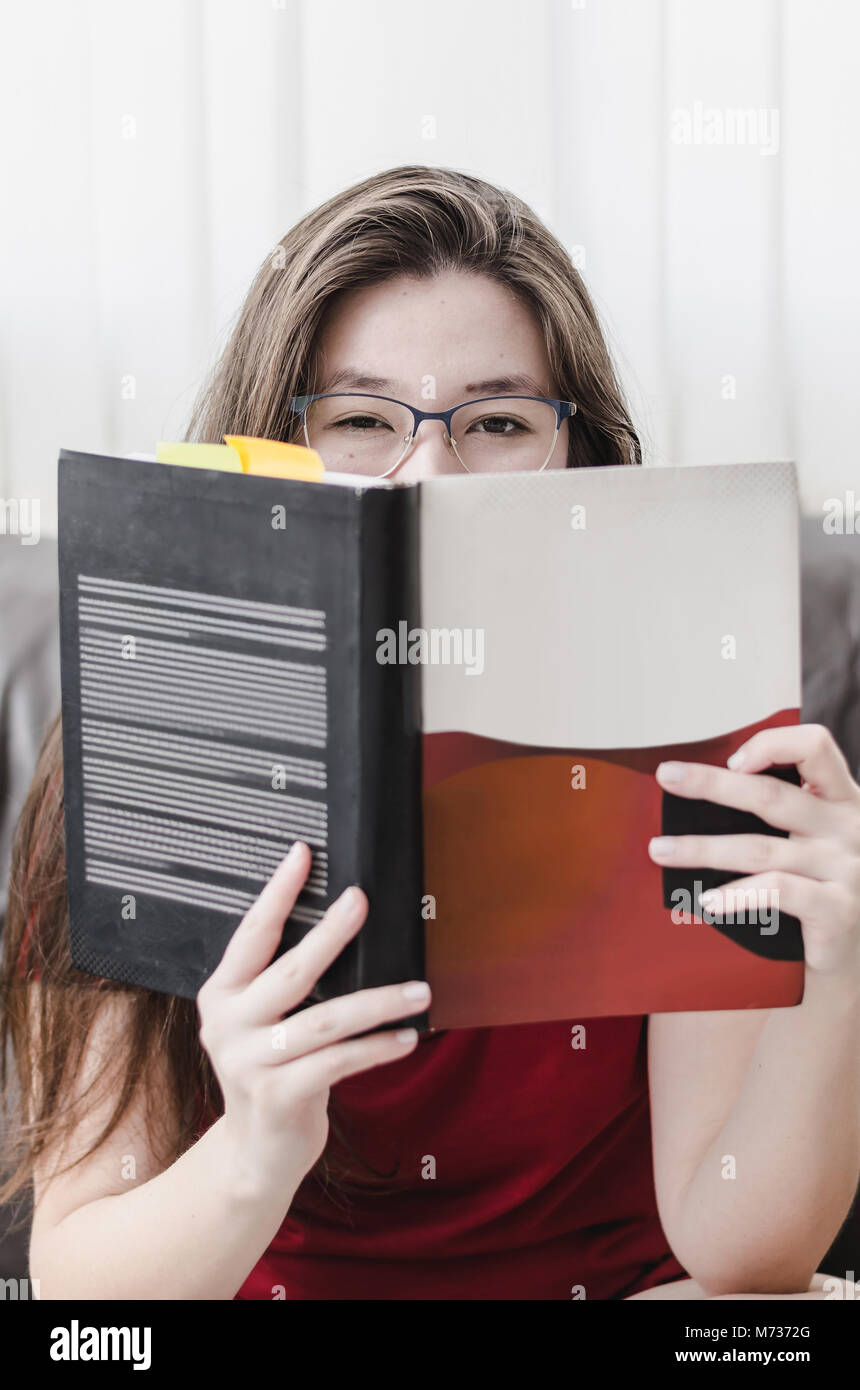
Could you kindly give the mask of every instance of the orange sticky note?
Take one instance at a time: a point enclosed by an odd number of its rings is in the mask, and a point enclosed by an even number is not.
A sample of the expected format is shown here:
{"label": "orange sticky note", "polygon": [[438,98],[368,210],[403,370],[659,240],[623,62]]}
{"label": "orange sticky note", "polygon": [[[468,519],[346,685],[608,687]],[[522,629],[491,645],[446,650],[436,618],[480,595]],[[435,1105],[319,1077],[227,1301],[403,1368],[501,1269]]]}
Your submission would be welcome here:
{"label": "orange sticky note", "polygon": [[245,436],[224,435],[225,442],[237,452],[241,461],[242,470],[248,474],[306,481],[320,481],[325,471],[322,460],[316,451],[300,445]]}

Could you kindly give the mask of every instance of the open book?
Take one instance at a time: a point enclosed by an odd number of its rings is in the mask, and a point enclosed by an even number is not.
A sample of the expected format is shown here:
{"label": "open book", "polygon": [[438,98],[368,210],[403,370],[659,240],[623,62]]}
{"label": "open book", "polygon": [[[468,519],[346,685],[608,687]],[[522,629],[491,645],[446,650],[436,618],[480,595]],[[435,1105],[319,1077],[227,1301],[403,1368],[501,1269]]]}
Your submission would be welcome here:
{"label": "open book", "polygon": [[444,1029],[608,1015],[795,1005],[803,993],[800,925],[784,913],[707,921],[697,893],[740,874],[661,870],[646,852],[651,835],[738,831],[755,818],[663,793],[653,773],[667,757],[721,763],[755,729],[798,721],[800,696],[797,506],[794,467],[786,463],[670,468],[616,467],[434,478],[412,485],[333,475],[307,481],[62,451],[59,463],[61,630],[67,852],[72,960],[81,970],[192,998],[216,965],[233,930],[295,838],[310,844],[314,864],[280,948],[299,940],[347,885],[358,882],[370,897],[369,920],[322,979],[317,998],[411,978],[428,978],[434,1001],[417,1026]]}

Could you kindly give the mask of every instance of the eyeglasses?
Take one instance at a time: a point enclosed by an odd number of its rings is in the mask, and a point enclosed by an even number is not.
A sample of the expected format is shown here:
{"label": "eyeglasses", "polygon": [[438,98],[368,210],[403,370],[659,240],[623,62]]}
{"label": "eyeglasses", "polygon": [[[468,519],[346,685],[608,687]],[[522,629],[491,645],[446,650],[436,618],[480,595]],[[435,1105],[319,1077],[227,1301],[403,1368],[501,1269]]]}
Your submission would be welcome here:
{"label": "eyeglasses", "polygon": [[529,396],[494,396],[466,402],[444,412],[425,412],[391,398],[364,393],[326,393],[290,398],[290,408],[300,416],[307,446],[316,450],[329,470],[386,478],[401,464],[411,449],[423,420],[442,420],[446,426],[445,440],[467,472],[540,471],[549,463],[562,422],[576,414],[577,406],[572,402]]}

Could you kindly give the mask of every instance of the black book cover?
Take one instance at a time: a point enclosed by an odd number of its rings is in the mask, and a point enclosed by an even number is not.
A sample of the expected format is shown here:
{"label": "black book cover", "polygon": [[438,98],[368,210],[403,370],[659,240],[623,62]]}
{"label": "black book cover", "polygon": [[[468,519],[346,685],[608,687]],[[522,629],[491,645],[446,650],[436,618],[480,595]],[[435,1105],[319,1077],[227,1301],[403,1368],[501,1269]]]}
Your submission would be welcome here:
{"label": "black book cover", "polygon": [[313,853],[312,873],[283,934],[282,952],[307,932],[344,888],[356,882],[367,892],[371,908],[363,928],[321,979],[315,998],[425,976],[421,892],[421,695],[417,668],[376,662],[376,632],[417,620],[418,490],[331,486],[62,451],[59,461],[59,543],[65,804],[72,964],[83,971],[191,999],[215,967],[232,932],[295,839],[308,841]]}

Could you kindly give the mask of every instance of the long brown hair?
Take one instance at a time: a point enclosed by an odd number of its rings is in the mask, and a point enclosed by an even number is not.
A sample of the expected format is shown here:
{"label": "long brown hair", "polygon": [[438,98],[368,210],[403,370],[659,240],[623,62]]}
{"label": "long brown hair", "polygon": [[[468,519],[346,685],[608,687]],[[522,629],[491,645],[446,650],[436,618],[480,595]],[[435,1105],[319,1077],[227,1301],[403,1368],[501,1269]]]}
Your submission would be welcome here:
{"label": "long brown hair", "polygon": [[[550,364],[563,396],[580,407],[569,435],[569,467],[641,463],[641,452],[592,303],[566,251],[522,200],[477,178],[448,169],[408,166],[378,174],[340,193],[302,219],[280,242],[257,273],[223,354],[193,411],[186,438],[218,443],[226,432],[290,441],[298,426],[287,405],[291,396],[313,392],[318,365],[316,347],[324,314],[337,294],[403,273],[424,277],[451,269],[486,274],[508,285],[534,312],[544,334]],[[59,719],[47,735],[27,802],[20,817],[14,846],[0,990],[0,1076],[7,1122],[0,1202],[25,1188],[42,1154],[69,1139],[98,1095],[117,1098],[102,1132],[76,1163],[89,1156],[112,1134],[143,1087],[154,1147],[165,1167],[176,1159],[224,1107],[220,1087],[200,1042],[197,1003],[86,976],[72,967],[69,953],[63,818],[62,746]],[[79,1075],[94,1022],[111,997],[124,996],[130,1023],[82,1096],[72,1084]],[[331,1190],[349,1191],[352,1159],[374,1178],[385,1178],[359,1159],[332,1104],[332,1138],[312,1174]],[[7,1066],[8,1043],[15,1060],[15,1078]],[[385,1191],[372,1181],[361,1189]],[[158,1088],[152,1059],[159,1059]]]}

